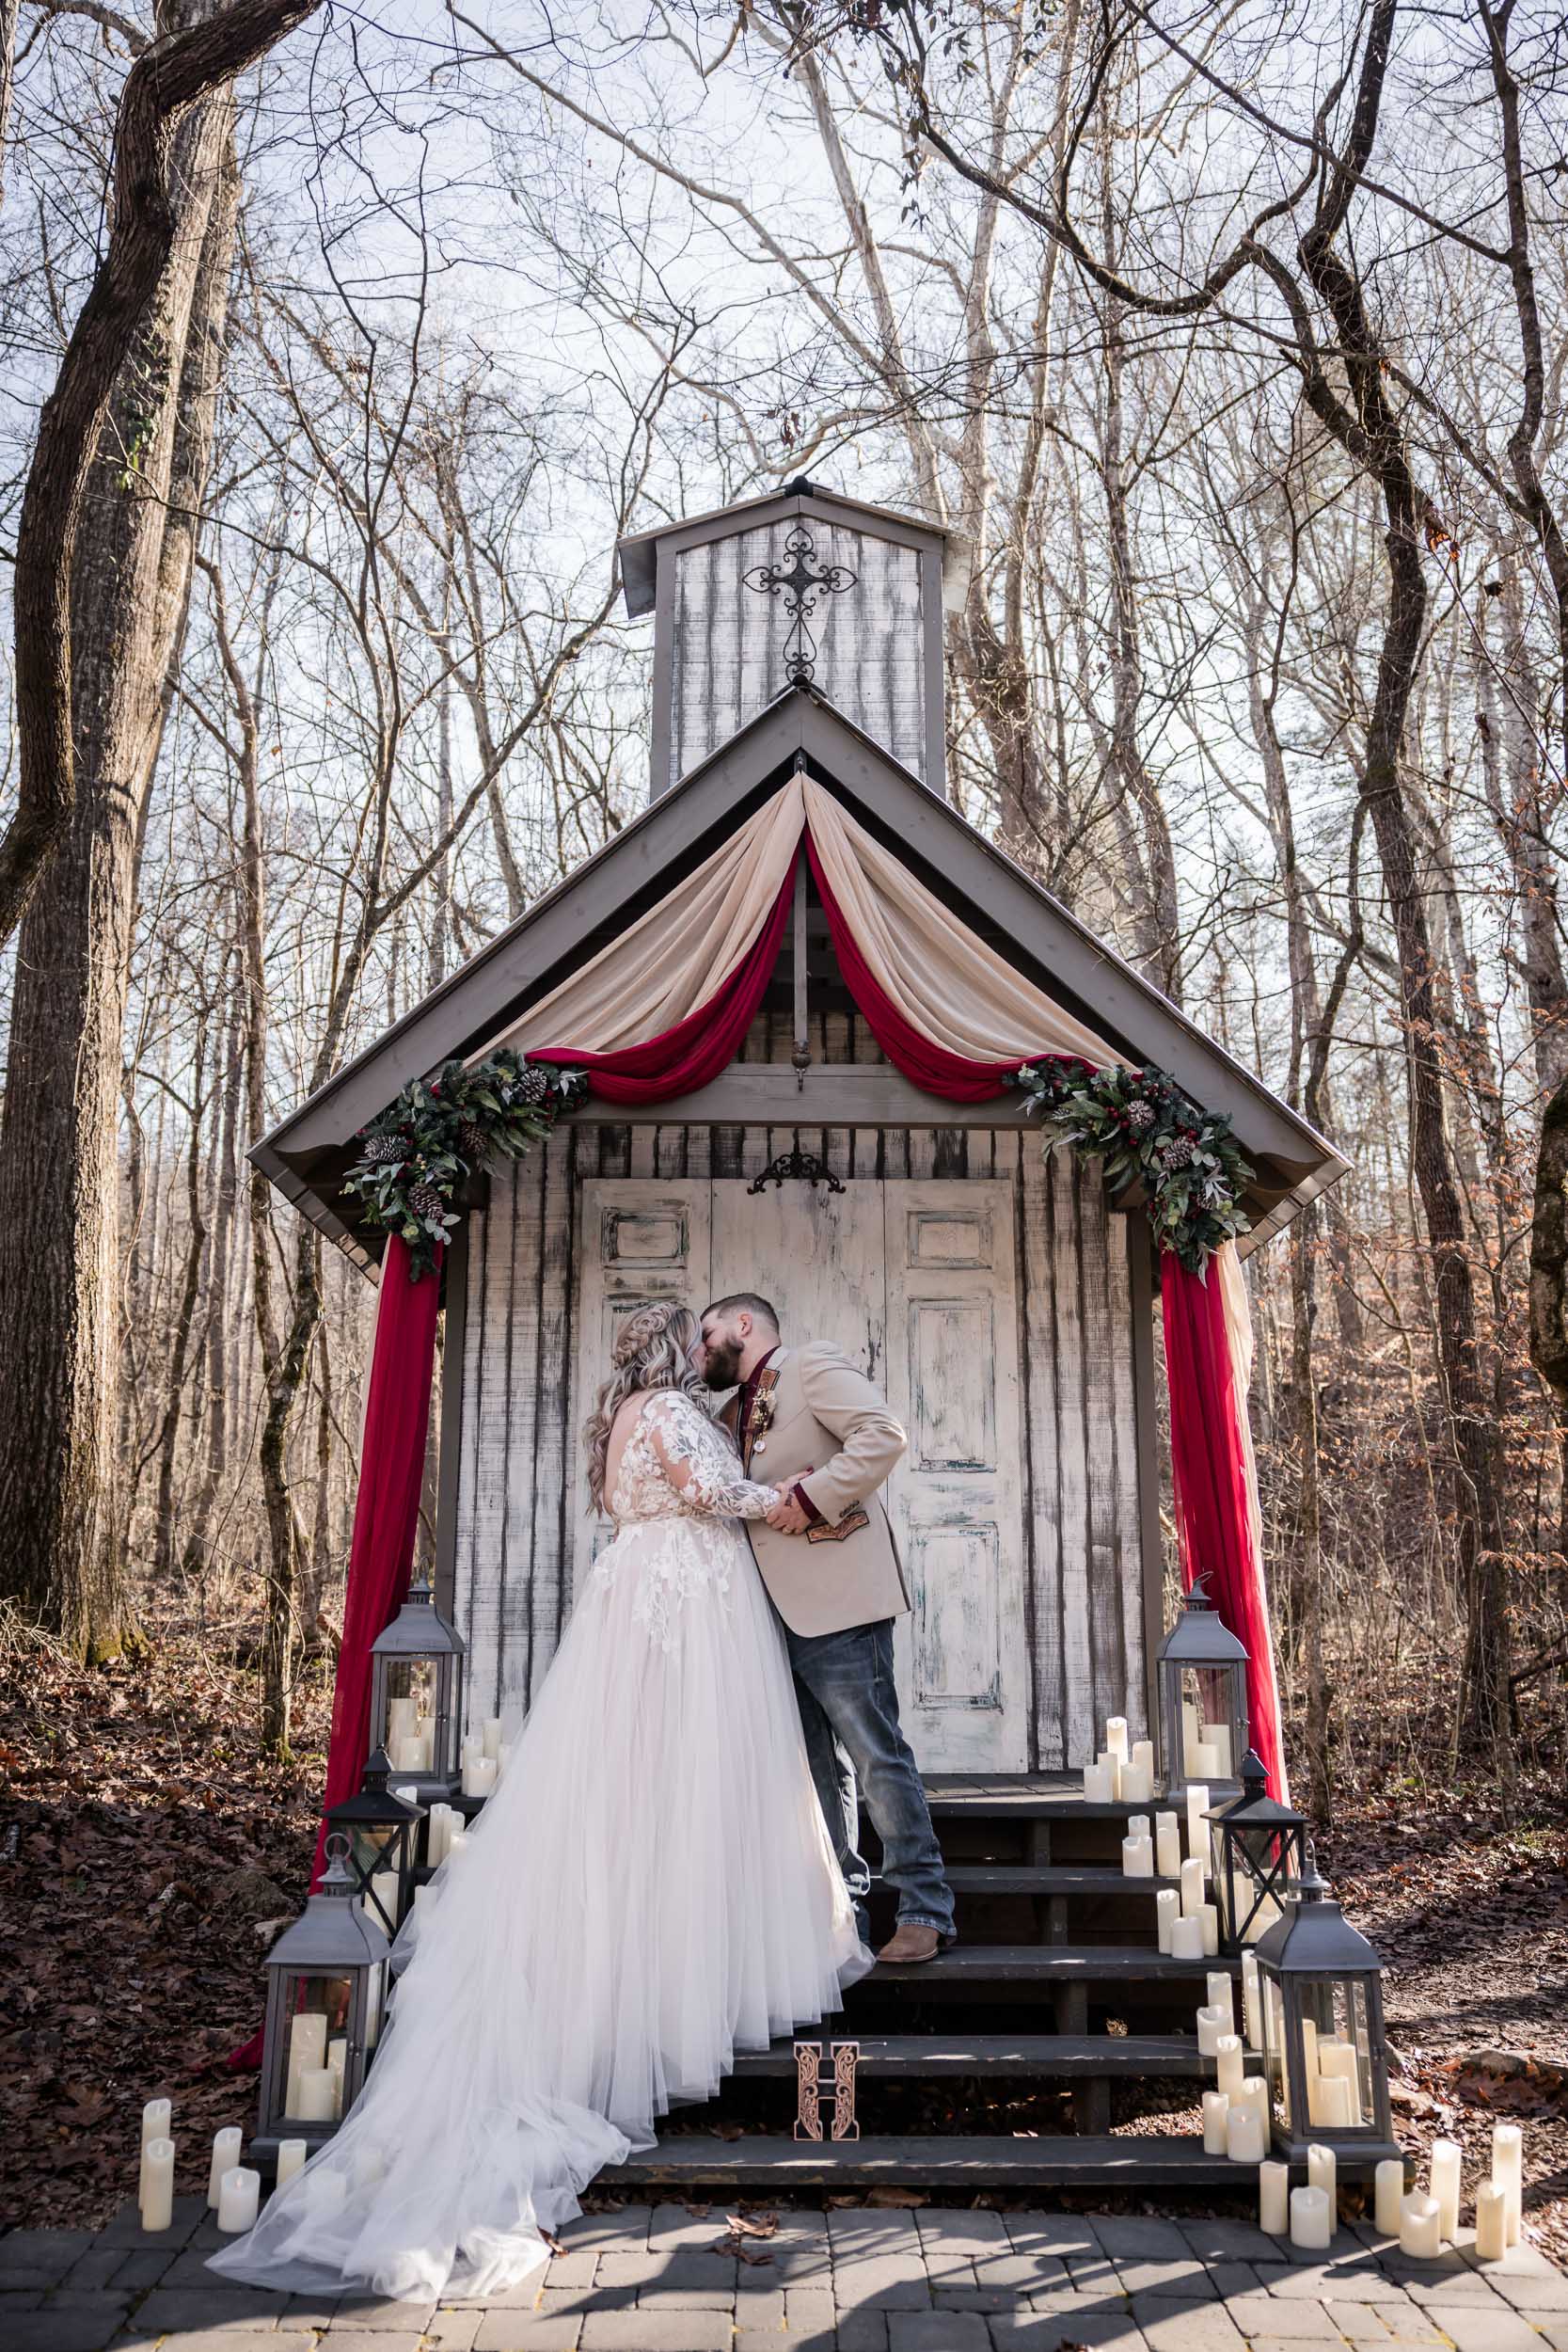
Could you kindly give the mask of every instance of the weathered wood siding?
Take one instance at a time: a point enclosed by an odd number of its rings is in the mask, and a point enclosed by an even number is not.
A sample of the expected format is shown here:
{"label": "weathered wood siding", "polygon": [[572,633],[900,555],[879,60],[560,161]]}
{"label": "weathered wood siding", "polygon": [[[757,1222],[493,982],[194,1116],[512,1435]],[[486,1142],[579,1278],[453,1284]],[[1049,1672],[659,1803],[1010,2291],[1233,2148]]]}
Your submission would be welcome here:
{"label": "weathered wood siding", "polygon": [[[745,584],[745,574],[761,566],[789,564],[784,545],[794,523],[784,521],[689,548],[675,558],[673,619],[670,783],[676,781],[740,729],[786,688],[785,646],[792,626],[784,595],[762,593]],[[920,565],[927,558],[916,548],[811,519],[802,526],[812,535],[816,566],[840,565],[855,575],[854,584],[838,593],[818,592],[806,624],[816,645],[813,681],[839,709],[926,782],[927,721]]]}
{"label": "weathered wood siding", "polygon": [[[493,1176],[488,1208],[469,1220],[462,1335],[462,1377],[450,1393],[443,1443],[458,1447],[457,1475],[442,1479],[451,1523],[442,1543],[455,1619],[469,1645],[469,1721],[530,1701],[553,1654],[570,1604],[578,1486],[576,1430],[585,1403],[571,1392],[575,1356],[574,1203],[586,1178],[753,1176],[798,1138],[843,1178],[942,1183],[1005,1179],[1015,1201],[1023,1504],[1019,1526],[1030,1675],[1029,1765],[1050,1771],[1092,1760],[1107,1713],[1145,1726],[1148,1604],[1143,1554],[1155,1480],[1152,1417],[1134,1382],[1138,1353],[1128,1242],[1142,1227],[1107,1212],[1099,1184],[1060,1154],[1047,1160],[1035,1135],[989,1130],[800,1130],[645,1125],[562,1129],[545,1151]],[[828,1059],[879,1058],[859,1023],[831,1015],[814,1041]],[[743,1058],[787,1057],[787,1023],[758,1023]]]}

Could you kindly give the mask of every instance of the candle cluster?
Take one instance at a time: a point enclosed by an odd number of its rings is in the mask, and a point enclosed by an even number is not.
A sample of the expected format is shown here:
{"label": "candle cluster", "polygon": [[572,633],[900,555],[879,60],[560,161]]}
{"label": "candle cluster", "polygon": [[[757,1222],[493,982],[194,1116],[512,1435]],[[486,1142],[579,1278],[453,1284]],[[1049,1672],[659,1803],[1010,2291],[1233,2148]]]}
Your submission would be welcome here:
{"label": "candle cluster", "polygon": [[387,1756],[393,1770],[429,1773],[435,1770],[435,1721],[426,1710],[422,1697],[393,1696],[388,1700]]}
{"label": "candle cluster", "polygon": [[[142,2112],[138,2186],[139,2223],[144,2233],[159,2233],[171,2228],[173,2214],[175,2144],[169,2134],[172,2116],[171,2101],[165,2097],[145,2103]],[[206,2202],[215,2213],[220,2231],[238,2234],[255,2224],[260,2203],[260,2173],[240,2164],[244,2135],[238,2127],[223,2127],[214,2136],[210,2161]],[[279,2185],[304,2161],[304,2141],[284,2142],[279,2153]],[[290,2151],[296,2152],[287,2170],[283,2159]]]}
{"label": "candle cluster", "polygon": [[1227,1724],[1204,1724],[1194,1700],[1182,1700],[1183,1779],[1206,1782],[1234,1780],[1235,1772],[1230,1728]]}
{"label": "candle cluster", "polygon": [[337,2122],[342,2115],[347,2041],[343,2035],[328,2039],[328,2019],[320,2011],[299,2011],[290,2020],[285,2112],[304,2122]]}
{"label": "candle cluster", "polygon": [[[1405,2191],[1403,2161],[1389,2158],[1376,2166],[1374,2219],[1378,2232],[1398,2240],[1402,2252],[1420,2259],[1437,2259],[1444,2243],[1458,2243],[1463,2151],[1456,2142],[1440,2137],[1433,2142],[1426,2190]],[[1517,2124],[1498,2123],[1494,2127],[1492,2179],[1477,2190],[1475,2252],[1481,2262],[1501,2260],[1509,2247],[1519,2242],[1522,2221],[1522,2130]]]}
{"label": "candle cluster", "polygon": [[1094,1765],[1084,1768],[1084,1796],[1088,1802],[1150,1804],[1155,1794],[1155,1762],[1153,1742],[1145,1739],[1130,1745],[1126,1718],[1111,1717],[1105,1725],[1105,1743]]}
{"label": "candle cluster", "polygon": [[464,1740],[462,1752],[462,1792],[466,1797],[484,1799],[493,1793],[505,1765],[508,1751],[500,1740],[501,1724],[499,1718],[486,1719],[481,1738],[470,1736]]}

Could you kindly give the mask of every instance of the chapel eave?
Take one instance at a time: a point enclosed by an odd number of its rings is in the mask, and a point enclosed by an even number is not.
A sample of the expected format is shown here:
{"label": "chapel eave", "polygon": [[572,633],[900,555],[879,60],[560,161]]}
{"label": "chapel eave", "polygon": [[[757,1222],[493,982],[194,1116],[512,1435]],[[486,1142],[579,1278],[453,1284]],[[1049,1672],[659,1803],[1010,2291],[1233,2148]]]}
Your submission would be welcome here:
{"label": "chapel eave", "polygon": [[[596,953],[610,927],[658,901],[758,804],[799,759],[954,910],[987,931],[1042,988],[1087,1020],[1130,1060],[1163,1067],[1206,1108],[1227,1112],[1259,1176],[1246,1202],[1255,1224],[1243,1248],[1255,1247],[1346,1171],[1341,1155],[992,843],[809,686],[791,688],[378,1038],[251,1149],[251,1159],[329,1239],[367,1266],[372,1254],[340,1211],[337,1184],[353,1159],[353,1136],[407,1084],[450,1058],[482,1052],[559,981]],[[799,1123],[869,1124],[1026,1124],[1021,1099],[958,1119],[890,1072],[862,1068],[842,1077],[859,1105],[794,1109]],[[746,1114],[722,1098],[725,1082],[660,1106],[660,1123],[734,1120]],[[759,1093],[794,1076],[747,1067],[745,1083]],[[788,1102],[754,1117],[787,1124]]]}

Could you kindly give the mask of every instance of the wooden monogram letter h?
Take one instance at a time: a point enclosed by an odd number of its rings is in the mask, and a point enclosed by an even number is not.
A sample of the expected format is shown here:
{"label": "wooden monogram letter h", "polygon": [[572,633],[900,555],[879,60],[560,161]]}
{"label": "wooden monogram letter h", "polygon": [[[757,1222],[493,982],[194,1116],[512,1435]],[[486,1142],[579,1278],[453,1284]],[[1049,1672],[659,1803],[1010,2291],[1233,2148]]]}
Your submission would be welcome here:
{"label": "wooden monogram letter h", "polygon": [[798,2108],[793,2136],[798,2140],[823,2140],[823,2108],[832,2101],[831,2138],[835,2141],[859,2139],[860,2129],[856,2115],[856,2078],[860,2051],[859,2042],[835,2042],[830,2045],[833,2069],[832,2086],[825,2091],[821,2079],[823,2046],[820,2042],[799,2041],[795,2043],[798,2090]]}

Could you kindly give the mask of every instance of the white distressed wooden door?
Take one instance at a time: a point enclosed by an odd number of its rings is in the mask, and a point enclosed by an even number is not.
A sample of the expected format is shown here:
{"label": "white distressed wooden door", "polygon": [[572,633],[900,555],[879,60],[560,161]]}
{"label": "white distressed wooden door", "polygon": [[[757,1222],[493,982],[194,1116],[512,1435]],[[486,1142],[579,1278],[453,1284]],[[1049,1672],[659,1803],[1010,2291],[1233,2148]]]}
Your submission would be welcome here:
{"label": "white distressed wooden door", "polygon": [[653,1300],[678,1300],[700,1315],[711,1294],[711,1188],[706,1179],[590,1179],[582,1186],[579,1216],[576,1375],[572,1426],[576,1462],[572,1592],[580,1591],[584,1573],[610,1534],[609,1521],[592,1511],[579,1434],[598,1383],[607,1375],[618,1329],[626,1315]]}
{"label": "white distressed wooden door", "polygon": [[880,1387],[885,1377],[886,1287],[884,1277],[881,1185],[874,1182],[847,1183],[840,1194],[797,1182],[752,1195],[744,1179],[716,1179],[712,1184],[712,1295],[750,1289],[769,1298],[781,1315],[786,1343],[814,1339],[831,1342]]}
{"label": "white distressed wooden door", "polygon": [[1008,1182],[888,1182],[883,1188],[889,1357],[886,1393],[909,1433],[909,1450],[889,1486],[890,1509],[914,1605],[895,1630],[902,1721],[924,1770],[1022,1772],[1028,1766],[1028,1713],[1013,1190]]}

